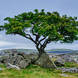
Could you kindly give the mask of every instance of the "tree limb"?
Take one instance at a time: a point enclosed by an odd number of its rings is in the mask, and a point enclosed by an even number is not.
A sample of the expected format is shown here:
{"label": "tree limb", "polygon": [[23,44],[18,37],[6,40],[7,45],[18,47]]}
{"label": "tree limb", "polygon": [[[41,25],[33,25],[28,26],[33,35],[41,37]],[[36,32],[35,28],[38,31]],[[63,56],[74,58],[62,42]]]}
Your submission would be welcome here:
{"label": "tree limb", "polygon": [[45,37],[38,42],[40,42],[46,39],[46,37]]}
{"label": "tree limb", "polygon": [[23,32],[21,33],[17,33],[20,35],[32,41],[36,44],[36,43],[33,38],[32,38],[30,34],[26,34]]}
{"label": "tree limb", "polygon": [[51,42],[50,38],[47,38],[44,42],[42,46],[40,47],[44,49],[45,48],[47,44]]}

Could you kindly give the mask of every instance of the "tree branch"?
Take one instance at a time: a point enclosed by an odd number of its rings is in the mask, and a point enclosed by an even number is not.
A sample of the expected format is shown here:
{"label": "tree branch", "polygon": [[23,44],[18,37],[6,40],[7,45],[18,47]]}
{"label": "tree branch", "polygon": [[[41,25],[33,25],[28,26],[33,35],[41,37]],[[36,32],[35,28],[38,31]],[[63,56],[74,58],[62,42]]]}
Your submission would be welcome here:
{"label": "tree branch", "polygon": [[46,37],[45,37],[38,42],[40,42],[46,39]]}
{"label": "tree branch", "polygon": [[33,30],[34,28],[34,27],[33,25],[31,32],[32,30],[32,34],[36,36],[38,34],[35,34]]}
{"label": "tree branch", "polygon": [[[32,41],[36,44],[36,41],[32,38],[30,34],[26,34],[25,37],[26,38]],[[28,37],[27,38],[27,36],[28,36]]]}
{"label": "tree branch", "polygon": [[26,34],[23,32],[21,33],[17,33],[20,35],[32,41],[36,44],[35,40],[32,38],[30,34]]}
{"label": "tree branch", "polygon": [[39,35],[36,35],[35,41],[38,42],[38,41],[40,37]]}
{"label": "tree branch", "polygon": [[44,49],[45,48],[47,44],[51,42],[50,38],[47,38],[44,42],[42,46],[40,47]]}

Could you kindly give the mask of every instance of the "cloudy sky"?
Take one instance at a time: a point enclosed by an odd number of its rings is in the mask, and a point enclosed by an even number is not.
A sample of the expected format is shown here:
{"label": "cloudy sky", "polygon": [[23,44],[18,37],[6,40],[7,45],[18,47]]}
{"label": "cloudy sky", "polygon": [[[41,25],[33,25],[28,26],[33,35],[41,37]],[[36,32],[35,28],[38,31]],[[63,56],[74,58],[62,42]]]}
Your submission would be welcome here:
{"label": "cloudy sky", "polygon": [[[40,9],[38,10],[45,9],[45,11],[50,11],[50,12],[54,11],[58,11],[61,15],[66,14],[69,16],[77,16],[78,18],[78,0],[0,0],[0,24],[1,26],[4,22],[3,18],[4,20],[4,18],[10,16],[8,17],[12,17],[21,13],[28,11],[33,11],[35,9]],[[0,32],[0,49],[11,48],[22,48],[31,49],[35,48],[33,43],[30,41],[18,35],[5,35],[5,32]],[[78,41],[76,41],[71,44],[67,44],[53,43],[49,44],[46,49],[53,49],[57,48],[62,49],[60,48],[70,49],[74,49],[78,50]]]}

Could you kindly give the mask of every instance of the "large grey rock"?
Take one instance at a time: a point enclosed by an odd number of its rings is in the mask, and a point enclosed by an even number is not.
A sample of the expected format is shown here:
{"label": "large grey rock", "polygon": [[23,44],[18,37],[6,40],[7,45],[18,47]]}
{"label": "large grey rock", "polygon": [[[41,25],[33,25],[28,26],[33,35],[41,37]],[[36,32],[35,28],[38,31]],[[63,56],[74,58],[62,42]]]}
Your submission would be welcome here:
{"label": "large grey rock", "polygon": [[16,55],[14,56],[10,56],[10,57],[7,62],[8,63],[18,66],[21,68],[25,68],[31,63],[31,59],[27,58],[29,57],[25,58],[24,57],[20,55]]}
{"label": "large grey rock", "polygon": [[52,62],[49,57],[46,53],[43,53],[35,63],[36,64],[42,67],[47,68],[55,68]]}
{"label": "large grey rock", "polygon": [[7,58],[9,57],[6,56],[0,56],[0,61],[1,65],[3,62],[5,64],[7,62]]}
{"label": "large grey rock", "polygon": [[18,65],[21,60],[23,60],[23,57],[19,55],[13,56],[15,55],[9,55],[9,57],[7,59],[6,57],[5,64],[10,63],[14,65]]}
{"label": "large grey rock", "polygon": [[[8,64],[14,65],[19,67],[22,68],[26,68],[31,62],[37,58],[37,55],[35,54],[26,54],[22,52],[21,53],[16,51],[17,50],[8,50],[10,51],[6,50],[5,51],[3,56],[3,53],[1,57],[0,55],[0,63],[6,64],[6,65],[8,68]],[[9,65],[9,69],[11,67],[13,67]]]}
{"label": "large grey rock", "polygon": [[27,59],[29,60],[21,60],[19,64],[19,67],[22,68],[26,68],[31,62],[31,60]]}
{"label": "large grey rock", "polygon": [[37,59],[38,55],[36,54],[27,54],[23,53],[19,53],[17,54],[23,56],[24,59],[31,59],[32,60]]}
{"label": "large grey rock", "polygon": [[54,61],[55,65],[58,66],[64,66],[65,62],[64,60],[59,57],[60,58],[56,58],[58,59]]}

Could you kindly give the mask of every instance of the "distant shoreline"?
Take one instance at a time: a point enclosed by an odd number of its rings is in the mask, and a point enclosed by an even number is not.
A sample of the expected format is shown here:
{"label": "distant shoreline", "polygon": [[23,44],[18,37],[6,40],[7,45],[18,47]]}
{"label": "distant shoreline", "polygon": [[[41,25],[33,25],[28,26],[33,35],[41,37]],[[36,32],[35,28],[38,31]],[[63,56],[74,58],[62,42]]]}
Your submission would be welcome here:
{"label": "distant shoreline", "polygon": [[[55,54],[61,54],[74,53],[78,53],[78,50],[74,50],[66,49],[53,49],[49,50],[46,50],[46,51],[49,55],[50,53]],[[4,51],[13,51],[11,50],[15,51],[16,50],[18,52],[23,52],[28,54],[31,53],[35,53],[39,52],[35,49],[3,49],[5,50],[0,50],[1,52]]]}

